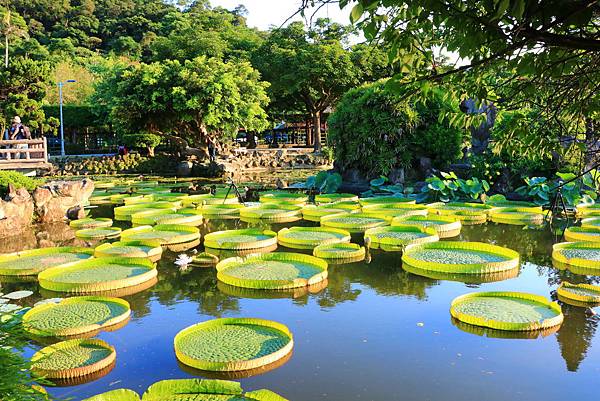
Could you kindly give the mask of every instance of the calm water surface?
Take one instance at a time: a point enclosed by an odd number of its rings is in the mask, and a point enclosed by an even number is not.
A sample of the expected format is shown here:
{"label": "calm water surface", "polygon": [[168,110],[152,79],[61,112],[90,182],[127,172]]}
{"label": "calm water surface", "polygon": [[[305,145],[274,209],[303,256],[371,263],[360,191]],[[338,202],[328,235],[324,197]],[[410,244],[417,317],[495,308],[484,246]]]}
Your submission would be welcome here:
{"label": "calm water surface", "polygon": [[[551,246],[555,239],[547,230],[524,230],[520,227],[491,224],[463,228],[460,240],[481,241],[509,247],[521,253],[523,263],[518,277],[500,282],[472,284],[424,278],[403,271],[399,253],[372,253],[370,261],[330,267],[328,286],[318,293],[283,297],[240,293],[218,285],[214,269],[197,268],[182,272],[173,263],[176,254],[167,253],[159,263],[159,282],[153,288],[125,298],[132,304],[132,321],[117,331],[98,335],[117,349],[117,365],[107,375],[90,383],[50,389],[51,394],[77,400],[111,389],[125,387],[142,393],[150,384],[163,379],[197,377],[200,373],[186,371],[177,363],[172,343],[177,332],[190,325],[216,317],[257,317],[283,322],[293,331],[295,342],[293,357],[282,366],[240,380],[245,390],[268,388],[293,401],[329,400],[334,401],[375,400],[382,401],[467,400],[597,400],[600,374],[600,336],[596,334],[600,317],[586,314],[584,309],[562,304],[565,320],[559,332],[538,339],[496,338],[467,331],[452,322],[448,308],[453,298],[466,292],[484,290],[506,290],[525,291],[551,297],[561,279],[582,283],[593,278],[562,272],[551,266]],[[224,221],[212,220],[201,229],[205,232],[248,226],[236,220]],[[25,284],[3,284],[3,289],[29,288],[37,292],[30,304],[40,299],[37,283]],[[36,243],[32,241],[4,243],[5,248],[16,250]],[[72,231],[60,227],[60,239],[71,244]],[[286,226],[312,224],[301,222],[273,226],[274,231]],[[94,216],[108,215],[110,210],[96,209]],[[26,354],[31,355],[40,345],[33,344]]]}

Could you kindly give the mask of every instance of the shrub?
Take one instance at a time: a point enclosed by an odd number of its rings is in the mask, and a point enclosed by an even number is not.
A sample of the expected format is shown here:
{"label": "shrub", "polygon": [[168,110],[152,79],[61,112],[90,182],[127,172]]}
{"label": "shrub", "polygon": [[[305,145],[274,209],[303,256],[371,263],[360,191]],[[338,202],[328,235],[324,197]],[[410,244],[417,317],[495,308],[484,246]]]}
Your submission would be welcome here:
{"label": "shrub", "polygon": [[329,117],[329,139],[335,148],[335,159],[343,170],[355,168],[370,177],[388,174],[395,167],[407,167],[411,164],[412,156],[410,150],[411,136],[417,124],[418,120],[416,112],[401,96],[390,93],[385,88],[385,82],[378,82],[353,89],[346,93],[336,107],[335,112]]}
{"label": "shrub", "polygon": [[127,147],[132,148],[145,148],[149,156],[154,156],[154,150],[161,142],[162,137],[156,134],[148,133],[140,133],[136,134],[129,134],[123,135],[122,141]]}
{"label": "shrub", "polygon": [[429,157],[432,161],[432,166],[438,169],[443,169],[460,158],[462,154],[463,135],[461,130],[437,122],[435,123],[421,126],[415,134],[414,146],[415,155]]}
{"label": "shrub", "polygon": [[23,188],[27,189],[28,191],[32,191],[38,186],[42,183],[42,181],[31,177],[29,177],[15,171],[0,171],[0,196],[4,197],[8,192],[8,188],[11,183],[16,189]]}

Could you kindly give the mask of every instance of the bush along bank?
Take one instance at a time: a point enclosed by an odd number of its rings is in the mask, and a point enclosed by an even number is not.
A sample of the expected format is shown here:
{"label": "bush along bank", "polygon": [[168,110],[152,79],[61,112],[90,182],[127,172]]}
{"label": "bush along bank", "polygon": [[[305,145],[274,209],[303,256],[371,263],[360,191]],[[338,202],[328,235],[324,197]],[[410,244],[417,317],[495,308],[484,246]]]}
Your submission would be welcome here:
{"label": "bush along bank", "polygon": [[160,175],[174,174],[177,168],[178,160],[175,156],[168,154],[158,154],[153,157],[147,157],[136,153],[132,153],[127,155],[121,156],[83,157],[66,157],[52,160],[55,169],[50,174],[60,176],[78,175],[115,174],[162,174]]}

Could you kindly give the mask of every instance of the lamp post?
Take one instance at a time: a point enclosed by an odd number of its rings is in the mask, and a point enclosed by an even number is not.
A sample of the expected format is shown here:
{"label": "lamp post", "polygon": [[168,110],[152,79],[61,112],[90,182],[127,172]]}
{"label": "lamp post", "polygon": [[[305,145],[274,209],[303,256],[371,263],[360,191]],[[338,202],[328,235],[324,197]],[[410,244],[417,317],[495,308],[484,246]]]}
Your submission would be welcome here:
{"label": "lamp post", "polygon": [[59,99],[60,121],[60,130],[61,150],[61,157],[65,157],[64,135],[63,112],[63,86],[67,83],[72,83],[77,82],[74,80],[68,80],[64,82],[61,82],[63,81],[58,82],[59,94]]}

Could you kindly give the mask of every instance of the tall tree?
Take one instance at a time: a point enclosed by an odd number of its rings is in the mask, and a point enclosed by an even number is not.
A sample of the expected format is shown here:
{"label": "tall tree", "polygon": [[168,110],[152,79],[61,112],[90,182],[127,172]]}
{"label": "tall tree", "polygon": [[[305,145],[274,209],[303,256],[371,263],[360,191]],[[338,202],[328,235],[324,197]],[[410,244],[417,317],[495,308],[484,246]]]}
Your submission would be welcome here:
{"label": "tall tree", "polygon": [[14,39],[28,37],[27,26],[23,18],[19,15],[6,8],[0,8],[0,21],[1,19],[0,31],[4,37],[5,57],[5,68],[8,68],[9,64],[9,50],[11,42]]}

